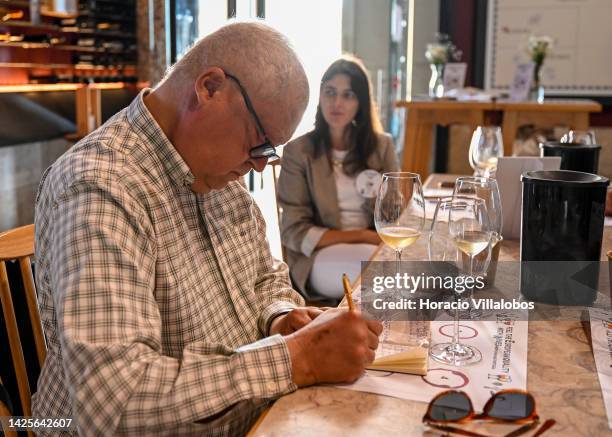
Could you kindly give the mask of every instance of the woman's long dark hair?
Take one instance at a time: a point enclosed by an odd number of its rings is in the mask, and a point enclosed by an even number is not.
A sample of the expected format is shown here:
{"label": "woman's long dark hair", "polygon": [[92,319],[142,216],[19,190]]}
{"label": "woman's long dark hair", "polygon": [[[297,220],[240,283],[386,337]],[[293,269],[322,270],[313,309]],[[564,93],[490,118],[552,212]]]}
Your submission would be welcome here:
{"label": "woman's long dark hair", "polygon": [[[353,122],[348,126],[349,131],[349,150],[343,164],[343,170],[348,175],[353,175],[367,168],[367,160],[377,147],[377,133],[381,133],[382,129],[371,94],[371,84],[366,70],[361,61],[353,57],[346,56],[331,64],[324,74],[321,81],[321,91],[324,84],[338,74],[344,74],[349,77],[352,91],[356,94],[359,105]],[[315,158],[324,154],[331,157],[331,140],[328,125],[324,118],[319,103],[315,119],[315,128],[309,134],[315,147]]]}

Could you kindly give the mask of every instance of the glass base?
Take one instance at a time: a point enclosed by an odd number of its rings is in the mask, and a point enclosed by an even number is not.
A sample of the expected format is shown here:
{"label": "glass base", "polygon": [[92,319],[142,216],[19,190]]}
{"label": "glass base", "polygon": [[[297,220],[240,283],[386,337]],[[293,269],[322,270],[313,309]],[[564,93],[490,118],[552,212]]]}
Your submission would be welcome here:
{"label": "glass base", "polygon": [[472,365],[482,361],[482,354],[477,348],[467,345],[459,343],[458,344],[448,343],[440,343],[431,347],[430,351],[430,355],[432,359],[440,363],[459,367]]}
{"label": "glass base", "polygon": [[[467,321],[469,320],[478,321],[482,320],[484,313],[483,311],[479,309],[470,308],[466,310],[459,310],[459,320]],[[445,310],[446,314],[450,316],[450,317],[454,317],[455,313],[455,310],[449,309],[450,310]]]}

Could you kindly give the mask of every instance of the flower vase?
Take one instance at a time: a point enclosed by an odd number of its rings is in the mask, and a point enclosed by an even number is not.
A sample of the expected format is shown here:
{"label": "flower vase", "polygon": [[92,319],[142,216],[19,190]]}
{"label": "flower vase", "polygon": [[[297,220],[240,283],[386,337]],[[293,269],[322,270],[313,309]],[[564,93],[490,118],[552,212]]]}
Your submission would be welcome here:
{"label": "flower vase", "polygon": [[543,103],[544,101],[545,92],[544,87],[539,81],[534,81],[534,82],[531,86],[529,94],[529,100],[534,101],[538,103]]}
{"label": "flower vase", "polygon": [[443,82],[444,64],[430,64],[431,72],[431,76],[429,84],[429,97],[433,99],[440,98],[444,97],[444,86]]}
{"label": "flower vase", "polygon": [[536,62],[534,70],[533,81],[530,90],[529,96],[530,100],[535,101],[538,103],[544,103],[544,88],[541,83],[540,76],[541,67],[542,69],[543,60],[540,62]]}

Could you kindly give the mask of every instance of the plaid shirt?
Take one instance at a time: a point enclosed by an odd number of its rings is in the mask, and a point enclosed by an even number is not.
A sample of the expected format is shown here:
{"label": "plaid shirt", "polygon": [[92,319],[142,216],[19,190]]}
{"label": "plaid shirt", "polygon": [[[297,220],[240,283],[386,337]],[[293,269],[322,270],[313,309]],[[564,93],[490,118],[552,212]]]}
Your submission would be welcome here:
{"label": "plaid shirt", "polygon": [[287,346],[280,334],[265,339],[272,319],[304,302],[291,287],[286,265],[273,259],[264,233],[265,225],[261,213],[244,187],[238,181],[206,194],[196,194],[189,189],[195,177],[143,104],[144,90],[131,104],[65,154],[45,172],[40,185],[36,207],[36,275],[39,303],[49,350],[33,401],[34,416],[73,417],[81,435],[232,435],[244,433],[268,401],[295,390]]}

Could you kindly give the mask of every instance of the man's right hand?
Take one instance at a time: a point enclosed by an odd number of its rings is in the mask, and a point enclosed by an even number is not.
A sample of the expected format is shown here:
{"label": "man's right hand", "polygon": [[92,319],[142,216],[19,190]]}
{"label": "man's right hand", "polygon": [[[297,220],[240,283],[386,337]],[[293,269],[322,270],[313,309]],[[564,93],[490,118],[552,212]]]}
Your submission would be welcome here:
{"label": "man's right hand", "polygon": [[382,331],[382,325],[379,321],[365,320],[359,312],[342,309],[331,309],[320,315],[303,328],[286,337],[286,342],[291,356],[293,381],[299,386],[304,386],[320,383],[352,382],[361,376],[366,366],[374,360],[379,336]]}

